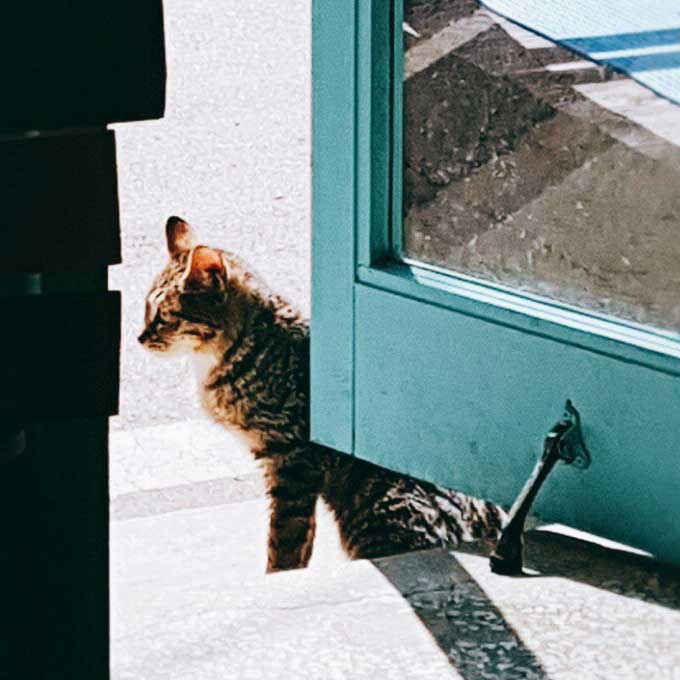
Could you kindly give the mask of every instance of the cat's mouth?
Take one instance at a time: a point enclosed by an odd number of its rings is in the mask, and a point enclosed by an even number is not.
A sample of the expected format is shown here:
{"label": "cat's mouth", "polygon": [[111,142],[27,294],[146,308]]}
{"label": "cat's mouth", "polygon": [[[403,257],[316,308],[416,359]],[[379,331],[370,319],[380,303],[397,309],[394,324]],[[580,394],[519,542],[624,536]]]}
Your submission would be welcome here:
{"label": "cat's mouth", "polygon": [[200,351],[216,336],[216,332],[211,330],[204,331],[186,331],[180,338],[175,338],[171,343],[161,338],[155,337],[145,332],[138,337],[138,342],[146,349],[158,354],[182,354],[193,351]]}
{"label": "cat's mouth", "polygon": [[151,333],[145,329],[137,338],[138,342],[146,349],[156,352],[164,352],[168,350],[168,344],[164,341]]}
{"label": "cat's mouth", "polygon": [[140,344],[146,349],[155,352],[165,352],[168,350],[168,346],[165,343],[152,341],[141,341],[140,339]]}

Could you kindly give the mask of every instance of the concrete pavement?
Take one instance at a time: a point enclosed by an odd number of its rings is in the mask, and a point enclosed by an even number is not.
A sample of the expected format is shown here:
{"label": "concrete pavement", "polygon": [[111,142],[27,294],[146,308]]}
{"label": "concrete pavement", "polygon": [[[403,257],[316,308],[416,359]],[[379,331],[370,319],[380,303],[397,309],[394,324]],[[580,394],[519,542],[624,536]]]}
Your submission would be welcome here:
{"label": "concrete pavement", "polygon": [[168,70],[166,115],[162,120],[113,126],[116,132],[124,264],[110,269],[110,286],[123,292],[122,375],[120,415],[111,422],[118,429],[171,422],[200,416],[191,381],[184,360],[163,360],[144,352],[135,341],[142,324],[145,295],[152,280],[165,263],[164,223],[169,215],[178,213],[193,223],[203,241],[241,253],[266,277],[270,284],[305,310],[309,308],[310,112],[310,3],[305,0],[238,2],[231,0],[165,0],[164,5]]}
{"label": "concrete pavement", "polygon": [[510,578],[490,574],[485,546],[464,546],[450,555],[442,549],[370,561],[349,562],[341,551],[335,524],[321,503],[318,508],[318,530],[310,569],[265,576],[267,513],[261,474],[240,442],[204,419],[111,433],[111,542],[112,680],[275,680],[280,678],[421,680],[433,678],[565,680],[639,678],[646,674],[658,680],[680,680],[680,571],[663,568],[646,555],[560,527],[546,527],[527,536],[527,564],[534,577]]}
{"label": "concrete pavement", "polygon": [[112,523],[112,680],[273,680],[277,679],[358,680],[373,678],[404,680],[451,678],[509,680],[545,679],[564,680],[639,678],[648,675],[658,680],[677,680],[680,676],[680,578],[642,557],[595,546],[551,532],[531,532],[528,565],[540,569],[541,576],[516,579],[492,575],[485,556],[459,551],[452,555],[440,550],[369,561],[348,562],[341,557],[333,524],[322,513],[312,566],[305,570],[265,576],[266,502],[255,500],[120,520]]}
{"label": "concrete pavement", "polygon": [[309,570],[264,576],[264,538],[266,522],[263,500],[113,523],[113,557],[123,552],[128,558],[118,561],[113,576],[113,680],[195,680],[323,678],[338,680],[345,678],[454,678],[458,676],[421,625],[412,609],[369,562],[346,563],[332,558],[332,535],[325,524],[321,528],[323,544],[316,552],[315,563]]}

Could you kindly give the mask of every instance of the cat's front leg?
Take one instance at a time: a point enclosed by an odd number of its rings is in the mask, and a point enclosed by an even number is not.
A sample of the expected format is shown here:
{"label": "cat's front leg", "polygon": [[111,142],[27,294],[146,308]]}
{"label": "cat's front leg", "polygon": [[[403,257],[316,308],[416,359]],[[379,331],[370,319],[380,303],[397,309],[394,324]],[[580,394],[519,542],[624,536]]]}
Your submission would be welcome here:
{"label": "cat's front leg", "polygon": [[281,493],[286,493],[282,487],[274,487],[272,491],[268,545],[267,573],[306,567],[311,557],[316,526],[315,515],[315,510],[317,494],[305,494],[302,498],[290,499],[276,496]]}
{"label": "cat's front leg", "polygon": [[298,461],[288,465],[276,465],[268,474],[268,489],[270,500],[270,516],[267,573],[307,567],[311,556],[316,526],[315,515],[316,504],[319,493],[319,474],[305,461]]}

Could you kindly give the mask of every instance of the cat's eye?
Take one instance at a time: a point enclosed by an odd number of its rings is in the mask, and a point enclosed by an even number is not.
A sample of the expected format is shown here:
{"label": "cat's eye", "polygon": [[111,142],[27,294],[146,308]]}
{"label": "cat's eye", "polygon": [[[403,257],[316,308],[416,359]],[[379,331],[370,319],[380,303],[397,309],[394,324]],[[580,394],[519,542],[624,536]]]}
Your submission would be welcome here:
{"label": "cat's eye", "polygon": [[172,312],[172,316],[176,319],[186,321],[192,323],[204,323],[206,322],[204,318],[202,318],[196,314],[189,313],[183,310],[183,311]]}
{"label": "cat's eye", "polygon": [[166,328],[174,329],[178,327],[180,322],[175,316],[173,312],[166,312],[159,310],[157,314],[156,320],[157,324]]}

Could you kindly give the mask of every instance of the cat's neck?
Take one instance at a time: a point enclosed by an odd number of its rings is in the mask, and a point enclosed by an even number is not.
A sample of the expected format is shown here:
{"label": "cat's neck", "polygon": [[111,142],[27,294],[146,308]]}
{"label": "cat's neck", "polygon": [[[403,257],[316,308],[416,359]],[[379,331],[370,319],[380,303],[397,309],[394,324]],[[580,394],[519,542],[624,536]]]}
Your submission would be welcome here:
{"label": "cat's neck", "polygon": [[244,361],[248,355],[262,350],[264,346],[273,341],[286,344],[290,342],[296,344],[308,337],[308,322],[292,304],[272,291],[258,275],[244,266],[237,258],[233,258],[230,292],[215,321],[215,335],[194,352],[193,362],[195,374],[200,387],[209,387],[215,382],[223,382],[229,375],[234,364]]}
{"label": "cat's neck", "polygon": [[241,359],[250,351],[256,349],[262,340],[262,335],[270,335],[280,324],[278,317],[278,308],[282,304],[280,300],[263,295],[250,295],[246,298],[242,296],[232,298],[225,310],[225,322],[212,339],[193,352],[192,363],[199,386],[207,386],[216,375],[228,370],[233,362]]}
{"label": "cat's neck", "polygon": [[199,387],[203,387],[206,383],[210,375],[220,362],[220,354],[214,351],[201,349],[193,352],[192,359],[192,363],[196,380]]}

